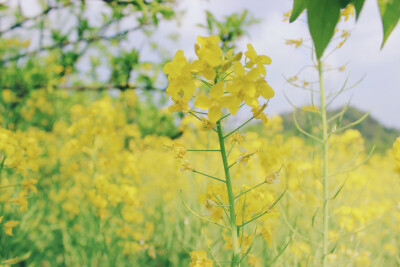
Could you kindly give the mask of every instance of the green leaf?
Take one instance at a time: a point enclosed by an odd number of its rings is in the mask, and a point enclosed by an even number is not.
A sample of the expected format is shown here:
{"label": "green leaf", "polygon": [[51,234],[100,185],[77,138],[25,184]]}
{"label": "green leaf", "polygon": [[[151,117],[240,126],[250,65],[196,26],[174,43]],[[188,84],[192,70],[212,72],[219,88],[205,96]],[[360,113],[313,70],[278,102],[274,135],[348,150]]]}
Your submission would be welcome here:
{"label": "green leaf", "polygon": [[400,18],[400,1],[398,0],[378,0],[379,8],[382,20],[384,35],[382,45],[382,49],[387,39],[395,27],[398,22]]}
{"label": "green leaf", "polygon": [[365,0],[352,0],[352,2],[355,8],[356,12],[356,20],[358,20],[360,14],[364,4]]}
{"label": "green leaf", "polygon": [[322,56],[324,51],[333,36],[335,28],[340,16],[340,7],[341,5],[340,0],[323,0],[317,1],[308,1],[307,8],[307,14],[310,33],[312,37],[314,45],[315,45],[316,55],[319,60]]}
{"label": "green leaf", "polygon": [[341,9],[342,8],[345,8],[351,1],[352,0],[339,0],[340,4]]}
{"label": "green leaf", "polygon": [[296,20],[298,17],[304,10],[307,6],[307,0],[294,0],[293,8],[289,21],[290,23]]}

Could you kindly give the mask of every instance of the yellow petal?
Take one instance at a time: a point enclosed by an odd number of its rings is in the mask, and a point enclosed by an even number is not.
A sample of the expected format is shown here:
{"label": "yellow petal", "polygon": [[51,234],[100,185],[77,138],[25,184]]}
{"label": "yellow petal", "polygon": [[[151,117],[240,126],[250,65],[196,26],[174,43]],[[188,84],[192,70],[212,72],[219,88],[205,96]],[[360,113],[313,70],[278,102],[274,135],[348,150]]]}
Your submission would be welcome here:
{"label": "yellow petal", "polygon": [[241,100],[235,96],[231,95],[225,95],[227,96],[223,96],[220,101],[221,106],[226,107],[228,108],[230,113],[233,115],[235,115],[240,106],[241,102]]}
{"label": "yellow petal", "polygon": [[256,82],[256,84],[257,88],[261,96],[265,99],[269,99],[273,97],[274,96],[274,92],[273,90],[268,84],[265,80],[261,79]]}
{"label": "yellow petal", "polygon": [[217,122],[222,116],[221,106],[214,106],[210,108],[208,114],[209,121],[213,123]]}
{"label": "yellow petal", "polygon": [[194,105],[199,108],[203,109],[207,109],[210,108],[211,104],[211,101],[207,96],[203,95],[199,95],[198,97],[197,95],[195,102],[194,100]]}
{"label": "yellow petal", "polygon": [[244,98],[244,102],[248,105],[254,108],[257,108],[259,106],[259,102],[258,102],[257,98],[249,96],[245,96]]}
{"label": "yellow petal", "polygon": [[245,52],[246,58],[247,56],[250,60],[254,61],[254,60],[257,56],[257,55],[252,45],[250,44],[248,44],[247,47],[248,51]]}
{"label": "yellow petal", "polygon": [[197,38],[197,43],[201,45],[202,46],[204,46],[208,44],[213,45],[219,45],[217,44],[221,41],[220,40],[219,36],[211,36],[207,37],[199,36]]}
{"label": "yellow petal", "polygon": [[245,72],[245,70],[243,66],[242,66],[240,62],[235,62],[233,66],[233,70],[237,76],[244,76]]}
{"label": "yellow petal", "polygon": [[269,65],[270,63],[271,65],[272,59],[265,55],[260,55],[259,57],[258,55],[257,61],[260,63]]}
{"label": "yellow petal", "polygon": [[217,83],[211,87],[210,92],[210,97],[216,99],[221,98],[223,95],[223,90],[224,84],[223,82],[219,82]]}
{"label": "yellow petal", "polygon": [[266,70],[263,64],[257,64],[257,70],[262,76],[266,76]]}

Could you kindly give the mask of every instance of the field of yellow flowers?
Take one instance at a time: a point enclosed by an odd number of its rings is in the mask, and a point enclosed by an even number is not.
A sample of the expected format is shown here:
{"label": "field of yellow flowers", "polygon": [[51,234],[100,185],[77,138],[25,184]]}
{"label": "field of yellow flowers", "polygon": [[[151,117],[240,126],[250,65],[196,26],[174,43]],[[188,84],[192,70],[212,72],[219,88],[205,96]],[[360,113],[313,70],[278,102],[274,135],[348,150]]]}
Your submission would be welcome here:
{"label": "field of yellow flowers", "polygon": [[[213,132],[204,130],[203,123],[192,116],[185,116],[180,125],[181,136],[175,139],[154,135],[143,136],[134,121],[138,114],[132,111],[139,103],[133,90],[123,92],[116,98],[106,94],[35,90],[22,109],[17,111],[10,109],[15,96],[4,90],[2,94],[2,108],[9,111],[2,116],[3,127],[0,132],[1,169],[0,192],[0,246],[1,266],[88,266],[196,266],[225,266],[231,256],[231,241],[229,231],[204,219],[224,225],[224,207],[217,202],[226,202],[227,196],[221,182],[195,172],[203,172],[215,178],[223,176],[220,153],[200,151],[219,148]],[[238,225],[273,204],[287,187],[286,192],[277,205],[264,216],[246,226],[239,237],[241,254],[247,253],[241,264],[245,266],[312,266],[320,252],[319,213],[321,160],[317,149],[299,137],[283,138],[281,118],[272,116],[264,126],[262,133],[242,131],[229,137],[226,145],[236,144],[229,153],[229,161],[236,163],[231,169],[234,195],[244,194],[236,200]],[[329,236],[333,246],[328,260],[335,266],[395,266],[399,264],[400,202],[399,185],[400,163],[400,138],[394,145],[394,149],[383,155],[374,154],[363,164],[367,156],[362,135],[354,129],[331,137],[330,170],[335,180],[332,187],[341,193],[333,201]],[[19,112],[20,121],[11,121],[12,112]],[[172,115],[166,110],[160,110],[167,118]],[[255,189],[245,193],[248,189],[257,185]]]}
{"label": "field of yellow flowers", "polygon": [[[400,136],[388,151],[367,150],[362,133],[352,128],[368,115],[346,125],[342,121],[347,105],[338,114],[328,113],[328,107],[341,93],[357,84],[334,91],[324,87],[324,74],[328,71],[344,71],[347,66],[331,67],[322,56],[330,40],[327,32],[331,27],[335,47],[327,55],[342,47],[351,34],[350,30],[335,27],[337,20],[346,21],[360,11],[363,1],[326,1],[325,14],[310,0],[307,6],[311,37],[284,40],[286,45],[311,50],[311,61],[294,76],[286,79],[287,83],[311,93],[311,105],[300,108],[294,106],[293,123],[298,132],[289,135],[282,117],[268,115],[268,105],[275,93],[268,83],[271,58],[258,52],[248,43],[244,51],[236,51],[235,41],[246,32],[245,25],[255,23],[246,20],[246,14],[229,16],[223,24],[207,11],[207,26],[202,26],[213,35],[218,27],[219,35],[199,36],[194,46],[195,59],[186,57],[189,51],[178,50],[169,62],[150,63],[139,60],[139,50],[123,51],[117,55],[110,53],[112,45],[99,43],[96,56],[91,58],[91,70],[85,74],[76,67],[79,58],[89,51],[89,44],[102,40],[117,44],[131,31],[139,30],[150,36],[149,23],[157,26],[161,18],[169,19],[175,16],[173,1],[99,1],[110,6],[110,18],[104,13],[101,27],[92,25],[85,17],[85,1],[57,1],[65,6],[50,6],[35,18],[23,18],[20,3],[15,14],[16,24],[0,31],[1,76],[0,81],[0,267],[23,266],[164,267],[324,266],[400,266]],[[51,11],[69,6],[78,23],[66,34],[46,25],[51,20],[40,19]],[[110,27],[132,12],[139,12],[138,26],[118,33],[114,36],[102,35]],[[40,47],[34,51],[28,50],[31,41],[3,35],[25,25],[27,32],[40,31]],[[101,85],[98,70],[104,60],[99,53],[109,58],[110,84]],[[306,7],[303,1],[295,1],[294,10],[285,13],[284,20],[295,20]],[[303,129],[295,117],[300,111],[318,119]],[[54,44],[41,47],[46,26]],[[93,86],[81,86],[81,77],[90,75]],[[315,81],[304,78],[302,72],[306,70],[315,73]],[[157,82],[163,78],[168,83],[165,89],[160,89]],[[334,23],[319,23],[322,14]],[[71,41],[68,36],[76,30],[78,40]],[[85,48],[79,52],[81,42],[86,42]],[[9,7],[0,3],[0,11]],[[46,51],[42,57],[31,56]],[[158,44],[151,44],[155,52]]]}

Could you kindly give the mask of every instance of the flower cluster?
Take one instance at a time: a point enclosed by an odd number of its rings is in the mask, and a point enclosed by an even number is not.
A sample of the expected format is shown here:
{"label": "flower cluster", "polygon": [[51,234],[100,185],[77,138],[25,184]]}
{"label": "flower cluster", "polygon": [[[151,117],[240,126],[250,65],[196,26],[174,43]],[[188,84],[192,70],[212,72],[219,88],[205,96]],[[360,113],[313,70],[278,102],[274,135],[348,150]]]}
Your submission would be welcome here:
{"label": "flower cluster", "polygon": [[261,115],[265,106],[259,104],[259,98],[261,97],[266,100],[274,97],[274,92],[265,79],[266,75],[266,70],[265,65],[271,64],[271,59],[264,55],[258,55],[251,44],[248,44],[244,62],[240,62],[243,54],[240,52],[236,54],[231,50],[224,54],[219,44],[220,40],[218,36],[203,37],[199,36],[195,45],[195,51],[198,58],[192,62],[187,61],[182,50],[177,51],[172,61],[166,64],[163,71],[168,75],[169,84],[166,91],[168,96],[171,96],[174,104],[169,107],[170,112],[182,111],[186,113],[191,111],[189,101],[194,98],[194,107],[207,111],[207,119],[202,118],[206,124],[210,124],[210,129],[222,117],[224,108],[228,110],[234,116],[243,103],[252,108],[254,113],[257,113],[255,117],[265,121],[266,117]]}
{"label": "flower cluster", "polygon": [[[0,237],[4,230],[5,235],[12,237],[18,232],[21,222],[24,223],[23,217],[28,209],[29,199],[34,195],[31,193],[37,193],[36,185],[39,181],[35,178],[35,173],[39,170],[37,161],[38,155],[38,146],[37,141],[32,134],[25,132],[20,132],[16,133],[0,127],[0,171],[1,175],[0,184],[0,205],[1,209],[0,218]],[[11,264],[19,262],[18,258],[11,258],[2,262]]]}

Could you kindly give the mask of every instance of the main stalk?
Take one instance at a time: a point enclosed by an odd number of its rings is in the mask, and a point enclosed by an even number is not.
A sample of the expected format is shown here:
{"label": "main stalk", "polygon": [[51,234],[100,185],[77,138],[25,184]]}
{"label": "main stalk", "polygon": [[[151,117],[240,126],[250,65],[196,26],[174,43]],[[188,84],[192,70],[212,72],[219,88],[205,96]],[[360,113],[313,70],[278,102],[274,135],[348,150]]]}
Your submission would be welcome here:
{"label": "main stalk", "polygon": [[226,153],[225,144],[224,138],[220,121],[217,121],[217,129],[220,148],[224,169],[225,175],[227,192],[228,196],[229,204],[229,218],[232,243],[233,252],[231,266],[234,267],[239,266],[240,253],[238,239],[238,228],[236,222],[235,208],[234,201],[234,197],[232,188],[232,184],[230,176],[229,167]]}
{"label": "main stalk", "polygon": [[323,170],[322,174],[323,192],[323,247],[323,267],[328,267],[329,239],[328,234],[329,230],[329,202],[330,198],[329,193],[329,184],[328,165],[329,161],[328,156],[328,130],[326,110],[326,98],[324,89],[322,64],[320,60],[318,60],[318,68],[320,91],[321,110],[322,138]]}

